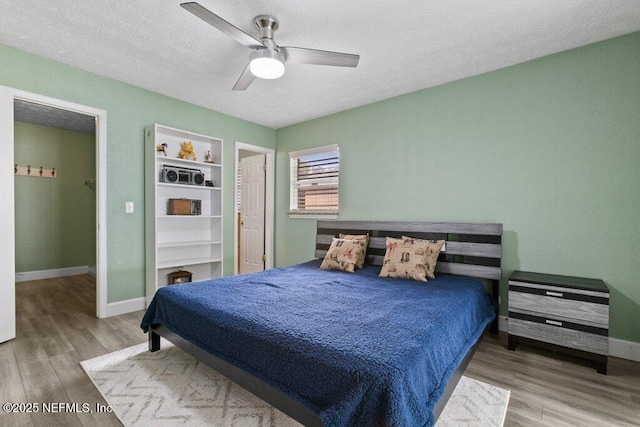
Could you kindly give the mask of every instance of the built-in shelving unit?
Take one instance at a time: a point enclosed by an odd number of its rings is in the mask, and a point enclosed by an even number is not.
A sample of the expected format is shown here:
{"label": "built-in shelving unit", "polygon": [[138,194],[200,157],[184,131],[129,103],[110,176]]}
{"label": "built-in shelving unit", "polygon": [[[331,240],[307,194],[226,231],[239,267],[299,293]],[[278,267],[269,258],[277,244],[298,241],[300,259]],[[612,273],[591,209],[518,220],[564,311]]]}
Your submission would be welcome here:
{"label": "built-in shelving unit", "polygon": [[[169,274],[181,269],[191,271],[193,281],[222,277],[222,139],[197,134],[156,124],[145,129],[145,195],[146,215],[145,219],[146,239],[146,293],[148,305],[158,288],[169,284]],[[201,172],[205,181],[210,181],[212,185],[197,185],[193,183],[177,182],[167,182],[162,172],[165,167],[181,169],[194,169]],[[200,201],[200,213],[192,215],[172,215],[169,211],[169,199],[187,199]],[[198,161],[178,158],[184,141],[191,142]],[[210,162],[203,161],[208,152],[210,156]],[[162,144],[166,144],[164,151],[157,151]]]}

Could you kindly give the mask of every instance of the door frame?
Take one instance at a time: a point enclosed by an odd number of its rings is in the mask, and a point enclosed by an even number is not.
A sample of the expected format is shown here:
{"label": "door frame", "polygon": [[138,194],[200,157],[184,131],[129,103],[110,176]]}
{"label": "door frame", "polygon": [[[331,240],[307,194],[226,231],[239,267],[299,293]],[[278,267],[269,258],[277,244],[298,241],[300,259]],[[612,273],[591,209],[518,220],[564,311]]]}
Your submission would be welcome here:
{"label": "door frame", "polygon": [[[107,112],[103,110],[14,88],[0,86],[0,90],[6,92],[16,100],[20,100],[84,114],[95,117],[96,121],[95,143],[96,147],[96,317],[101,318],[107,317],[107,193]],[[10,111],[0,110],[0,114],[5,121],[10,117],[13,124],[13,103]],[[14,188],[11,184],[9,197],[14,200]],[[11,141],[15,145],[15,137],[12,135]],[[12,226],[15,234],[15,222]],[[15,257],[15,246],[12,250]]]}
{"label": "door frame", "polygon": [[239,274],[238,267],[238,241],[239,237],[238,232],[238,170],[240,163],[239,154],[240,150],[244,150],[266,155],[266,163],[265,206],[265,269],[269,269],[274,267],[274,219],[275,197],[275,150],[238,141],[235,141],[234,178],[234,271],[234,275]]}

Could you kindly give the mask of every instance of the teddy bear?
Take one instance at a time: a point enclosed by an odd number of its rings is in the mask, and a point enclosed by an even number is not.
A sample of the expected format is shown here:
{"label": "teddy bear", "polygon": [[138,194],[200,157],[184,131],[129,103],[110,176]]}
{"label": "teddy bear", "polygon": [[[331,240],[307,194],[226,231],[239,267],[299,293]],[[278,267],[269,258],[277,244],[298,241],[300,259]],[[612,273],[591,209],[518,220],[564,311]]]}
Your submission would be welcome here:
{"label": "teddy bear", "polygon": [[197,158],[194,151],[192,143],[186,141],[182,143],[182,148],[180,152],[179,157],[182,159],[189,159],[197,162]]}

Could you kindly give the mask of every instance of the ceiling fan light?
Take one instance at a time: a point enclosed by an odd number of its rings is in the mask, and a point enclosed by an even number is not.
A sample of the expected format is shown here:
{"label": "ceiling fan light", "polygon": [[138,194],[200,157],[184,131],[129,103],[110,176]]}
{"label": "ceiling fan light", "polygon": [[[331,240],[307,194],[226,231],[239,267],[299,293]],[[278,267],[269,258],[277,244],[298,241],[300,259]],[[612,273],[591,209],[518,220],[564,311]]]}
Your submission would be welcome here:
{"label": "ceiling fan light", "polygon": [[268,49],[259,49],[251,53],[249,66],[251,73],[258,78],[267,79],[276,79],[280,77],[284,74],[285,67],[284,66],[284,59],[283,55],[276,51]]}

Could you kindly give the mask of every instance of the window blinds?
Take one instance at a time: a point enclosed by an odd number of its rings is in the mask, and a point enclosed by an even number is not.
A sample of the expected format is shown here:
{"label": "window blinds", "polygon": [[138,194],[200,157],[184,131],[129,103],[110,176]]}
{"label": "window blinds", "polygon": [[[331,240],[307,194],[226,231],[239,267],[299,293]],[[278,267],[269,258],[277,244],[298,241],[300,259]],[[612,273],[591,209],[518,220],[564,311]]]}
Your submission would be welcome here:
{"label": "window blinds", "polygon": [[337,144],[308,150],[289,153],[290,159],[291,186],[290,191],[290,214],[338,215],[339,185],[339,152]]}

